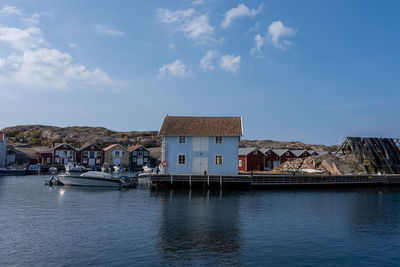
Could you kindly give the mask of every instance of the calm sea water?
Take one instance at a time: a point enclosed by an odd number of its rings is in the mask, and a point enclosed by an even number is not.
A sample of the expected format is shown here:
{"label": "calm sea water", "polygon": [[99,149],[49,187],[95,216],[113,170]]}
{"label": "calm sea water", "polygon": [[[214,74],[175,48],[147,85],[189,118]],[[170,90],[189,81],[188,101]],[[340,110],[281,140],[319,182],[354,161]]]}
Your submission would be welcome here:
{"label": "calm sea water", "polygon": [[300,265],[359,266],[373,265],[400,266],[400,189],[385,188],[312,190],[238,191],[152,191],[144,188],[125,190],[49,186],[44,185],[45,176],[26,176],[22,177],[0,177],[0,266],[10,265],[71,266],[101,265],[114,266],[128,265],[133,266],[159,266],[163,265],[182,266],[190,265],[201,266],[227,265],[232,266]]}

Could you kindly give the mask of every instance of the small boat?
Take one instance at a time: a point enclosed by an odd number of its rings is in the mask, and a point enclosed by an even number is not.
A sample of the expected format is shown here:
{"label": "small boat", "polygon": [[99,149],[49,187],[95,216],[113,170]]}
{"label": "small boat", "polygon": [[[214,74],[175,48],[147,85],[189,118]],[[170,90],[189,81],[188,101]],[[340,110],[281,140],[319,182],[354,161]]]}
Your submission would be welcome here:
{"label": "small boat", "polygon": [[127,176],[123,176],[117,177],[110,174],[101,172],[94,171],[90,171],[79,175],[65,173],[54,177],[57,180],[64,185],[81,186],[104,187],[135,187],[136,183]]}
{"label": "small boat", "polygon": [[30,174],[40,174],[41,170],[41,164],[37,163],[38,164],[30,165],[28,166],[27,171]]}
{"label": "small boat", "polygon": [[66,173],[67,172],[83,172],[87,171],[85,167],[78,164],[79,163],[73,162],[68,162],[65,166]]}
{"label": "small boat", "polygon": [[12,168],[0,168],[0,175],[24,175],[28,172],[27,171],[24,167],[24,169]]}
{"label": "small boat", "polygon": [[49,167],[48,171],[49,173],[55,175],[53,174],[57,174],[57,170],[58,171],[56,167]]}

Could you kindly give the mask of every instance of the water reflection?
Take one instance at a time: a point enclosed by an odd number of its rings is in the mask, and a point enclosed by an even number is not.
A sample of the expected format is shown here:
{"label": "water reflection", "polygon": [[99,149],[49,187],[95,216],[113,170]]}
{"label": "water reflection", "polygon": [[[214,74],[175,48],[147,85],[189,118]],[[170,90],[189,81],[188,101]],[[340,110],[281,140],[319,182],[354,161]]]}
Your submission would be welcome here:
{"label": "water reflection", "polygon": [[241,249],[242,240],[238,210],[239,200],[238,196],[223,195],[219,192],[201,191],[174,191],[155,192],[153,194],[159,197],[161,202],[161,208],[158,241],[156,244],[156,249],[166,264],[180,265],[185,264],[208,265],[222,264],[235,265],[240,265]]}

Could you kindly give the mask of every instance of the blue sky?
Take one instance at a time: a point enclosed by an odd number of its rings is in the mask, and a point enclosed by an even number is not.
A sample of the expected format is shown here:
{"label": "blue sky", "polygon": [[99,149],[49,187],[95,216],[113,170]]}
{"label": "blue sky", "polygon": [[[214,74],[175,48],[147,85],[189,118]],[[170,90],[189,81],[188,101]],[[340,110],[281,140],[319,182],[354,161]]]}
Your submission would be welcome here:
{"label": "blue sky", "polygon": [[39,124],[63,126],[81,125],[102,126],[115,130],[158,130],[165,115],[243,116],[245,139],[267,139],[313,143],[338,144],[340,135],[398,137],[400,130],[400,68],[399,1],[312,1],[224,1],[220,0],[142,1],[0,1],[0,128],[21,124]]}

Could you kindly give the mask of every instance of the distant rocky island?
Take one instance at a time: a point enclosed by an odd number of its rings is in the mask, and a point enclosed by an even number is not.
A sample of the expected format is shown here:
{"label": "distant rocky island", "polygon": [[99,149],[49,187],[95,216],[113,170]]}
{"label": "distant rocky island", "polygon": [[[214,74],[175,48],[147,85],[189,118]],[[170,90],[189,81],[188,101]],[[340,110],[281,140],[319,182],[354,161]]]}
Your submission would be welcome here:
{"label": "distant rocky island", "polygon": [[[19,125],[17,126],[7,127],[1,130],[5,133],[10,145],[34,147],[51,147],[56,143],[67,142],[78,148],[90,143],[96,143],[101,147],[105,147],[111,144],[118,143],[125,146],[140,144],[148,148],[160,147],[162,142],[161,138],[156,131],[115,131],[107,129],[103,127],[76,126],[68,127],[62,127],[38,125]],[[330,146],[309,144],[305,144],[301,142],[288,142],[268,140],[241,140],[239,146],[244,147],[275,148],[280,148],[303,149],[321,151],[334,151],[337,146]]]}

